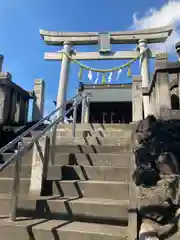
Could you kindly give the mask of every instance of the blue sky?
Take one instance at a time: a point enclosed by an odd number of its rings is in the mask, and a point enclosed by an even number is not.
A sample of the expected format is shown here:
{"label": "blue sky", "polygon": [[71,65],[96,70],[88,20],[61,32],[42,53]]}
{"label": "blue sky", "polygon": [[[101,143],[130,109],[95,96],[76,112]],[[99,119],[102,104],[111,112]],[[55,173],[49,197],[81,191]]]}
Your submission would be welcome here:
{"label": "blue sky", "polygon": [[[125,30],[131,27],[133,23],[133,14],[138,12],[140,19],[152,6],[158,9],[168,2],[164,0],[134,0],[130,1],[124,0],[71,0],[67,1],[53,0],[1,0],[0,7],[0,51],[5,57],[3,70],[11,73],[13,77],[13,81],[28,90],[32,90],[35,78],[44,78],[46,85],[46,92],[45,113],[50,112],[53,107],[52,101],[56,100],[60,69],[60,62],[46,62],[43,58],[44,52],[57,51],[62,47],[51,47],[46,45],[40,37],[39,32],[40,28],[49,30],[64,31],[114,31]],[[78,81],[77,77],[78,71],[78,67],[72,64],[68,88],[68,96],[74,96],[76,86]],[[105,61],[103,62],[86,62],[87,65],[95,67],[107,68],[123,64],[121,61]],[[94,51],[98,48],[97,47],[86,47],[78,48],[79,51]],[[122,82],[131,81],[126,77],[126,73],[122,73],[120,80]],[[124,45],[126,46],[116,46],[116,49],[131,49],[133,46]],[[139,74],[138,63],[133,69],[133,74]]]}

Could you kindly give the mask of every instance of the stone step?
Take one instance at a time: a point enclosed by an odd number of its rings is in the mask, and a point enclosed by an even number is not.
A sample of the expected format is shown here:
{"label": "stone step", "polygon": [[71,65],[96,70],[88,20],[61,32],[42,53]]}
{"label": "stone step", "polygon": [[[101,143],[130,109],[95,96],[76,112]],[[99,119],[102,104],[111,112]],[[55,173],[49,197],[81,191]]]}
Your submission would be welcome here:
{"label": "stone step", "polygon": [[[113,138],[111,137],[124,138],[130,138],[131,136],[131,130],[124,130],[120,129],[120,130],[115,129],[117,130],[111,129],[113,130],[77,130],[75,136],[78,138],[97,137],[101,137],[108,138],[106,137]],[[66,129],[57,129],[56,136],[59,137],[72,137],[72,129],[70,130]],[[33,134],[37,134],[36,132]]]}
{"label": "stone step", "polygon": [[[121,130],[116,129],[106,130],[101,129],[99,130],[85,130],[77,129],[76,132],[75,136],[78,138],[98,137],[113,138],[113,137],[122,138],[130,138],[131,136],[132,130],[127,130],[119,129]],[[59,137],[67,137],[72,138],[72,128],[70,129],[57,129],[56,136]],[[41,132],[42,131],[32,131],[32,136],[38,136]],[[49,136],[52,136],[53,131],[52,130],[49,132]]]}
{"label": "stone step", "polygon": [[120,146],[101,145],[66,145],[59,145],[54,148],[56,149],[53,149],[54,152],[59,153],[94,153],[120,153],[129,152],[131,151],[131,147],[128,143],[128,145]]}
{"label": "stone step", "polygon": [[[129,152],[109,153],[61,153],[58,149],[60,147],[56,147],[58,151],[55,153],[55,157],[54,164],[69,165],[81,165],[102,166],[129,166],[130,162],[131,155]],[[24,157],[23,155],[22,165],[31,166],[32,162],[32,151],[30,150]],[[2,161],[4,162],[8,160],[12,155],[12,153],[5,153],[4,155],[3,153]],[[11,164],[14,165],[14,164],[15,163]],[[1,177],[1,172],[0,175]]]}
{"label": "stone step", "polygon": [[[68,220],[72,220],[85,222],[98,223],[102,223],[117,225],[127,226],[128,222],[128,201],[124,201],[108,199],[100,198],[68,198],[55,196],[50,198],[48,197],[41,197],[37,200],[38,199],[23,199],[19,198],[18,205],[17,216],[28,217],[32,217],[52,219]],[[0,200],[0,215],[6,215],[10,212],[11,200],[10,198],[3,198],[1,195]]]}
{"label": "stone step", "polygon": [[126,138],[122,138],[98,137],[90,137],[86,138],[78,137],[80,138],[64,137],[58,137],[56,140],[56,145],[98,145],[96,146],[100,145],[115,146],[128,146],[130,143],[130,139]]}
{"label": "stone step", "polygon": [[54,181],[48,180],[45,182],[44,189],[44,193],[46,193],[46,195],[56,195],[72,197],[81,197],[100,198],[104,198],[118,200],[128,200],[129,194],[129,184],[124,182],[108,181],[91,181],[93,180],[85,181]]}
{"label": "stone step", "polygon": [[[86,240],[90,239],[97,240],[117,240],[126,239],[127,233],[127,228],[125,227],[116,226],[100,224],[87,223],[77,222],[73,222],[68,224],[64,224],[64,226],[57,228],[57,234],[59,238],[59,239],[68,240],[72,239],[79,240]],[[34,228],[35,232],[35,236],[38,236],[38,240],[40,236],[42,236],[42,232],[41,228],[43,227],[46,228],[43,226],[39,227],[41,226],[36,225],[38,226]],[[49,235],[49,238],[45,237],[44,240],[52,239],[51,236],[53,235]],[[44,223],[45,226],[48,226],[48,223]],[[45,232],[44,234],[43,236],[45,236]]]}
{"label": "stone step", "polygon": [[[129,131],[134,129],[134,124],[122,124],[116,123],[118,124],[76,124],[76,128],[77,132],[79,130],[88,131],[86,130],[93,131],[104,131],[108,130],[109,131],[114,130],[118,130]],[[62,129],[72,131],[72,124],[59,124],[57,129]]]}
{"label": "stone step", "polygon": [[18,217],[16,222],[8,221],[8,216],[0,216],[0,238],[7,240],[18,240],[22,239],[25,240],[32,239],[32,235],[34,240],[72,240],[70,239],[79,240],[91,240],[89,239],[98,240],[123,240],[127,239],[127,228],[125,227],[103,224],[99,224],[69,221],[57,220],[38,219],[34,219],[24,218]]}
{"label": "stone step", "polygon": [[[10,196],[12,192],[12,190],[14,179],[12,178],[0,178],[0,194],[3,193],[8,193]],[[29,193],[30,179],[26,178],[21,178],[20,185],[20,194],[25,195],[27,195]]]}
{"label": "stone step", "polygon": [[[31,165],[32,163],[32,149],[30,149],[24,156],[23,154],[22,161],[22,165]],[[2,163],[8,160],[13,154],[14,153],[3,153],[3,155],[1,157],[1,161]],[[11,163],[14,164],[14,162]]]}
{"label": "stone step", "polygon": [[[14,178],[14,176],[15,166],[13,165],[9,165],[8,167],[3,170],[0,174],[0,179],[3,178]],[[30,178],[31,174],[31,166],[29,165],[22,165],[21,172],[21,178]]]}
{"label": "stone step", "polygon": [[114,181],[129,181],[130,174],[129,173],[129,169],[126,167],[117,167],[97,166],[68,166],[50,165],[48,169],[47,179],[52,180],[93,180]]}
{"label": "stone step", "polygon": [[88,154],[80,153],[71,153],[73,154],[66,153],[62,154],[64,153],[57,152],[55,155],[55,157],[54,164],[59,165],[79,165],[102,166],[106,166],[129,167],[130,162],[131,154],[127,153],[105,153],[107,154],[101,153],[97,153],[99,154],[93,153]]}

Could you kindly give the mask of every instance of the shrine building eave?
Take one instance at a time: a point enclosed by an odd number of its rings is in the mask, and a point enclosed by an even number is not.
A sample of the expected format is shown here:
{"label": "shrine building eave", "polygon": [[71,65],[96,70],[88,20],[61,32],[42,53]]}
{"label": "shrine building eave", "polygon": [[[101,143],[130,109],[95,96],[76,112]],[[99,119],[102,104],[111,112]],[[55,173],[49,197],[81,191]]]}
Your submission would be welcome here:
{"label": "shrine building eave", "polygon": [[[156,28],[132,31],[109,32],[111,41],[111,44],[137,44],[139,40],[145,40],[149,43],[157,43],[164,42],[171,34],[173,30],[173,26],[172,25],[168,25],[168,26]],[[45,43],[49,45],[57,45],[61,46],[66,42],[70,42],[74,45],[91,45],[98,44],[99,37],[99,33],[97,32],[63,32],[49,31],[41,29],[40,30],[40,34]]]}
{"label": "shrine building eave", "polygon": [[95,85],[85,84],[84,87],[84,91],[85,93],[90,95],[90,102],[132,102],[132,84],[130,83],[128,84],[99,84]]}

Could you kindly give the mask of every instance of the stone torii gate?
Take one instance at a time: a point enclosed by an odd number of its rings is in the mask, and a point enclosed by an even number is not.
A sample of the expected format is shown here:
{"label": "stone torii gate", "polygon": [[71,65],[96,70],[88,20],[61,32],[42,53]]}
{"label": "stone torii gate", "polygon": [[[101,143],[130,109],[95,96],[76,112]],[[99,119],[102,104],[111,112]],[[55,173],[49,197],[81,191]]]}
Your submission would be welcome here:
{"label": "stone torii gate", "polygon": [[[66,100],[67,85],[68,81],[69,67],[70,60],[66,54],[63,54],[63,52],[67,53],[72,59],[81,60],[114,60],[131,59],[136,58],[143,53],[141,60],[141,65],[142,87],[143,88],[147,89],[149,85],[150,80],[150,76],[148,62],[149,58],[154,58],[156,54],[150,51],[151,50],[146,51],[148,48],[148,44],[164,42],[171,34],[173,29],[172,26],[167,26],[165,27],[148,29],[146,30],[134,31],[130,31],[114,32],[108,33],[104,39],[106,46],[112,44],[137,44],[137,49],[134,51],[123,51],[111,52],[110,48],[105,50],[101,49],[101,51],[97,52],[77,52],[73,51],[73,45],[97,45],[99,42],[102,48],[103,34],[95,32],[58,32],[52,31],[40,30],[40,34],[46,44],[53,45],[64,46],[62,52],[45,53],[44,60],[62,61],[59,84],[57,98],[57,107],[61,106]],[[146,117],[150,112],[149,100],[149,96],[143,96],[143,100],[144,116]],[[64,112],[63,107],[60,112],[60,116],[62,116]]]}

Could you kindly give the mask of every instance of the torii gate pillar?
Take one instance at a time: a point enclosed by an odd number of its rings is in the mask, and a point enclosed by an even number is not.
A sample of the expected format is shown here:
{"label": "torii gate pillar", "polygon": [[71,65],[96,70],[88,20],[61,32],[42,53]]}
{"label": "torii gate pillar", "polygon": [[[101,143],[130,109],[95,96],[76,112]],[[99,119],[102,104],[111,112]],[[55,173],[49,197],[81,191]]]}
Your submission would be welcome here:
{"label": "torii gate pillar", "polygon": [[[65,106],[62,105],[66,102],[67,88],[68,84],[69,66],[70,62],[69,58],[65,55],[63,55],[61,66],[60,78],[59,82],[57,98],[57,108],[61,107],[59,106],[64,106],[59,110],[58,117],[63,117],[65,109]],[[64,47],[63,51],[70,55],[72,51],[72,46],[70,42],[64,42]],[[62,119],[61,123],[63,123],[65,121]]]}
{"label": "torii gate pillar", "polygon": [[[148,58],[148,51],[146,51],[147,47],[147,41],[145,40],[139,40],[139,47],[140,53],[144,53],[143,54],[141,58],[141,68],[142,84],[142,88],[148,89],[150,81],[149,65]],[[143,103],[144,115],[145,119],[150,113],[150,110],[149,97],[150,96],[146,95],[144,96],[143,97]]]}

